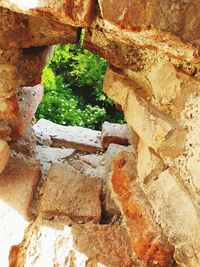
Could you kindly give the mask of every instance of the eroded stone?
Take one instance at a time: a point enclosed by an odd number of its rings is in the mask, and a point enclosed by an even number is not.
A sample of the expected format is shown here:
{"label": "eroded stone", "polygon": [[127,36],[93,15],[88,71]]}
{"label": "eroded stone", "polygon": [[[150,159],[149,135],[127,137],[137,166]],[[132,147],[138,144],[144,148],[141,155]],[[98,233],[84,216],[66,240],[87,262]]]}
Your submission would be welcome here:
{"label": "eroded stone", "polygon": [[76,222],[93,222],[98,223],[101,219],[101,210],[100,197],[102,188],[102,184],[100,179],[96,179],[89,176],[85,176],[76,170],[71,166],[67,164],[54,164],[49,171],[47,179],[45,183],[44,189],[44,193],[41,202],[40,209],[40,213],[43,217],[50,216],[54,216],[59,215],[68,217]]}

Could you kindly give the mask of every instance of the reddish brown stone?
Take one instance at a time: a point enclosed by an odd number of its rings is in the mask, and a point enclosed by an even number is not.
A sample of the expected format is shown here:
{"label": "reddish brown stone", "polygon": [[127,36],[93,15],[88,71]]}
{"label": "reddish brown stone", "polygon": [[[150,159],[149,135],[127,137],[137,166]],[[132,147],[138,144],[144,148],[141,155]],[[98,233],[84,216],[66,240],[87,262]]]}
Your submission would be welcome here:
{"label": "reddish brown stone", "polygon": [[47,179],[44,188],[44,192],[41,203],[40,208],[40,213],[43,217],[50,216],[54,216],[58,215],[65,216],[70,218],[76,222],[100,222],[101,218],[101,208],[100,199],[102,184],[100,179],[96,179],[82,174],[76,170],[71,166],[67,164],[54,164],[49,171]]}
{"label": "reddish brown stone", "polygon": [[35,190],[41,174],[39,164],[39,162],[18,156],[12,156],[9,161],[4,171],[0,175],[0,199],[6,203],[18,212],[27,219],[29,219],[31,215],[31,209]]}
{"label": "reddish brown stone", "polygon": [[134,153],[120,152],[114,161],[112,176],[111,180],[112,182],[113,189],[116,194],[117,198],[121,205],[127,224],[129,231],[130,240],[132,249],[137,255],[141,259],[146,261],[148,266],[158,266],[167,267],[172,265],[173,259],[173,249],[165,239],[160,228],[155,222],[151,209],[147,201],[143,192],[135,182],[136,176],[136,172],[133,161],[134,159]]}

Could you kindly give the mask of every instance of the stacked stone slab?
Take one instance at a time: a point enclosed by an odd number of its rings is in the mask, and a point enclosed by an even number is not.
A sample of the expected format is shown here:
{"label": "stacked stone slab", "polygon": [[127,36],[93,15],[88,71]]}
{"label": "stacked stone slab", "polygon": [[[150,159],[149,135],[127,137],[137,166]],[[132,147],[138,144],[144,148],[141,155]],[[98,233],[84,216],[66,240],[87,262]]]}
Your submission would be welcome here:
{"label": "stacked stone slab", "polygon": [[[200,150],[200,129],[199,125],[200,107],[200,66],[199,47],[200,3],[195,0],[188,1],[152,0],[143,1],[131,0],[120,1],[116,0],[32,1],[0,0],[0,116],[0,173],[6,166],[10,153],[8,142],[14,142],[24,133],[32,118],[37,105],[37,100],[33,98],[33,104],[22,107],[19,97],[28,86],[32,90],[40,83],[41,73],[51,49],[49,45],[60,43],[75,43],[77,38],[77,28],[86,27],[84,47],[100,55],[109,61],[110,65],[106,73],[104,83],[104,91],[123,111],[131,133],[132,148],[119,154],[114,161],[108,182],[113,199],[121,211],[131,245],[132,252],[136,260],[131,262],[127,260],[121,262],[117,259],[111,262],[99,257],[99,261],[108,266],[175,266],[200,267],[200,238],[199,234],[200,212],[200,166],[199,162]],[[88,226],[76,227],[74,231],[80,235],[87,232],[88,243],[94,236],[89,231],[97,231],[100,238],[96,244],[100,247],[104,243],[99,226]],[[121,230],[105,228],[110,241],[116,233],[116,241]],[[92,247],[81,247],[82,252],[90,255],[91,250],[99,256],[100,252]],[[97,260],[90,257],[88,266],[95,266]],[[45,198],[41,211],[45,213],[48,202]],[[71,251],[70,256],[74,265],[76,256],[75,252]],[[121,258],[128,259],[124,254],[124,244]],[[13,255],[17,254],[17,248],[13,248]],[[61,239],[55,237],[54,244]],[[53,175],[52,182],[58,183]],[[29,114],[27,122],[24,113]],[[47,182],[46,191],[50,190]],[[77,243],[80,248],[81,238]],[[53,258],[52,263],[58,264]]]}

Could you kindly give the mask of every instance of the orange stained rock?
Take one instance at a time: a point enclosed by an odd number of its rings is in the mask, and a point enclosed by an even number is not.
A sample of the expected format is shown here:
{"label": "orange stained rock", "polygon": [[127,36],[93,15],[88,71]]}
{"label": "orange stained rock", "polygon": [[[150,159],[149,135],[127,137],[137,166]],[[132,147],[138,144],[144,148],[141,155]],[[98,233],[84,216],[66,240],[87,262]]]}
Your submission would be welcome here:
{"label": "orange stained rock", "polygon": [[130,173],[131,166],[128,166],[130,163],[126,157],[122,152],[115,160],[113,165],[112,182],[113,189],[117,195],[117,197],[122,206],[123,211],[129,230],[129,235],[132,249],[137,255],[140,259],[146,261],[147,266],[153,266],[166,267],[170,266],[172,260],[173,254],[173,249],[168,243],[161,239],[162,234],[159,228],[154,221],[148,209],[148,203],[146,203],[143,193],[134,180],[135,180],[136,176],[134,177],[133,173],[134,172]]}

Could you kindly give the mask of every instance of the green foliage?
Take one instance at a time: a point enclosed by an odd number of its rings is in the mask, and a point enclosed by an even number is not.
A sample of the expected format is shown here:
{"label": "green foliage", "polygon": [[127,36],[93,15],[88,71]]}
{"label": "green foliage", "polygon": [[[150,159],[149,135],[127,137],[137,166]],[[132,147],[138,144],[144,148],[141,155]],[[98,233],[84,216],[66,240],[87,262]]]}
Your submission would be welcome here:
{"label": "green foliage", "polygon": [[74,125],[81,126],[93,129],[99,129],[105,120],[112,122],[123,123],[123,114],[116,111],[114,103],[106,97],[102,90],[102,85],[104,76],[107,66],[107,62],[103,59],[82,48],[80,45],[60,45],[55,48],[54,55],[47,66],[44,70],[42,79],[45,89],[45,94],[36,114],[36,119],[45,118],[57,123],[65,125]]}

